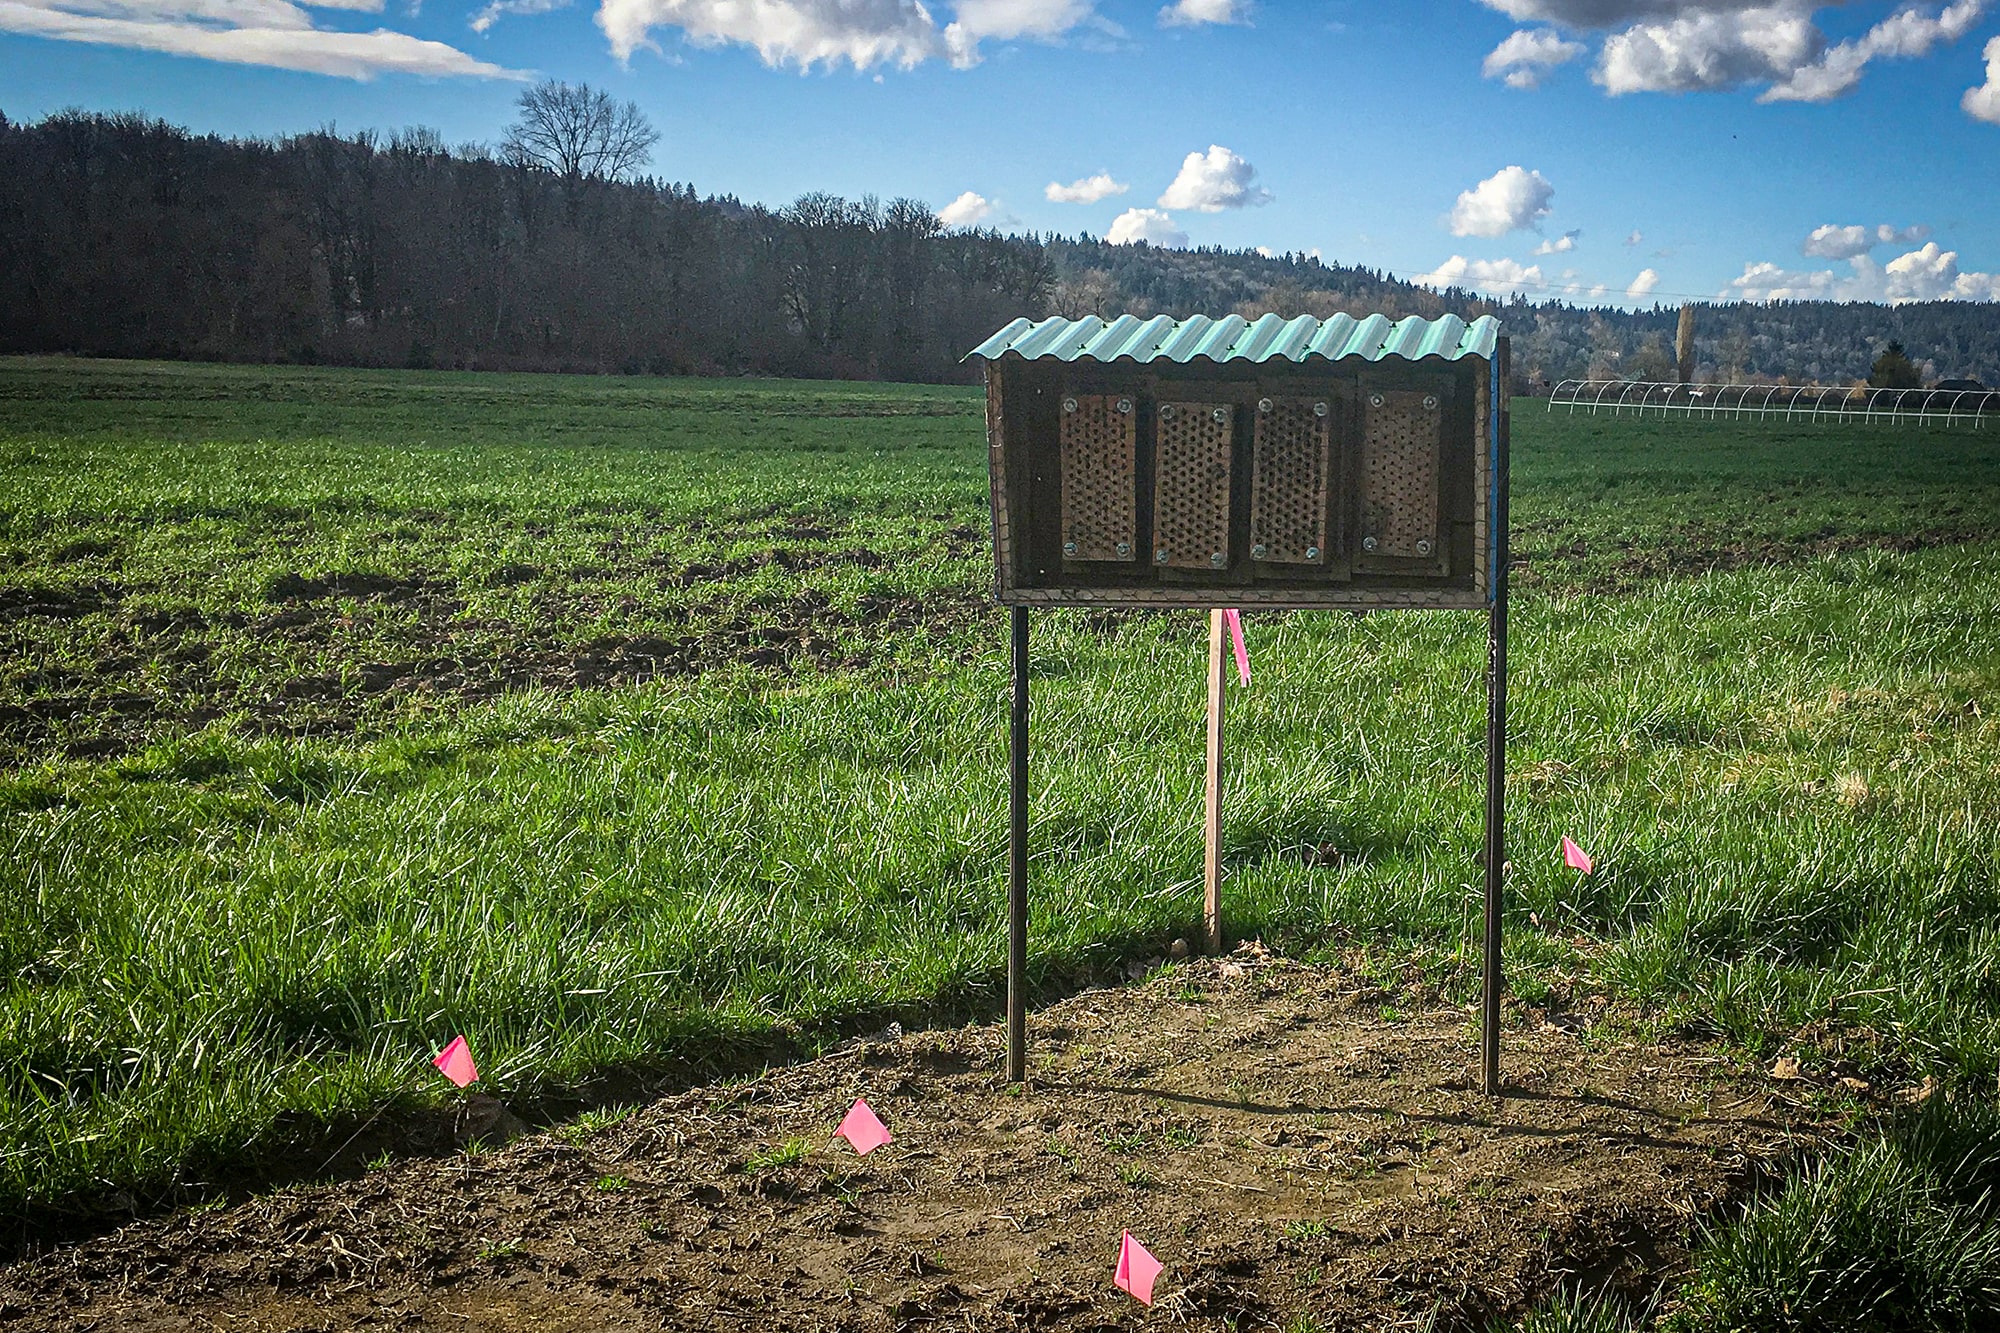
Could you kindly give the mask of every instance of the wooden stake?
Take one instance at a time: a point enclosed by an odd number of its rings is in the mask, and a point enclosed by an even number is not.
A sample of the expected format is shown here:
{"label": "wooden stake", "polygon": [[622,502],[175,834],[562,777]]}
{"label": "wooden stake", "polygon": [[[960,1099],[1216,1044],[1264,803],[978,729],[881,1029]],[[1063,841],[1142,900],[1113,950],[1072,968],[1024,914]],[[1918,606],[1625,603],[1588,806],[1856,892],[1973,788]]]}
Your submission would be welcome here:
{"label": "wooden stake", "polygon": [[1221,800],[1227,644],[1227,631],[1224,610],[1211,610],[1208,670],[1208,716],[1205,797],[1205,922],[1208,953],[1218,956],[1222,951],[1222,929],[1220,907],[1221,855]]}

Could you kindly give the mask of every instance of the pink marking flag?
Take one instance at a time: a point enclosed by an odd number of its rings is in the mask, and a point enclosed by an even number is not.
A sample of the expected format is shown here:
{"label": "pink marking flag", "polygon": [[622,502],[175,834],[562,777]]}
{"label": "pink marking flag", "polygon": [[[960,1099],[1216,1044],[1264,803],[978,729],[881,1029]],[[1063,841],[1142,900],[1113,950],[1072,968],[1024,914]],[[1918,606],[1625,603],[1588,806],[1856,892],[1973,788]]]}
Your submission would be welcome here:
{"label": "pink marking flag", "polygon": [[892,1141],[892,1136],[884,1124],[863,1099],[858,1098],[836,1131],[836,1136],[846,1138],[859,1156],[863,1156]]}
{"label": "pink marking flag", "polygon": [[435,1057],[433,1062],[443,1075],[461,1089],[477,1080],[479,1076],[466,1038],[462,1034],[457,1036]]}
{"label": "pink marking flag", "polygon": [[1570,867],[1587,875],[1592,872],[1594,863],[1591,856],[1566,835],[1561,840],[1561,847],[1565,862]]}
{"label": "pink marking flag", "polygon": [[1115,1285],[1149,1307],[1153,1304],[1153,1290],[1156,1279],[1163,1270],[1163,1265],[1139,1242],[1127,1230],[1121,1236],[1121,1244],[1115,1279]]}
{"label": "pink marking flag", "polygon": [[1223,612],[1230,631],[1241,684],[1247,686],[1250,681],[1250,672],[1239,610],[1229,609]]}

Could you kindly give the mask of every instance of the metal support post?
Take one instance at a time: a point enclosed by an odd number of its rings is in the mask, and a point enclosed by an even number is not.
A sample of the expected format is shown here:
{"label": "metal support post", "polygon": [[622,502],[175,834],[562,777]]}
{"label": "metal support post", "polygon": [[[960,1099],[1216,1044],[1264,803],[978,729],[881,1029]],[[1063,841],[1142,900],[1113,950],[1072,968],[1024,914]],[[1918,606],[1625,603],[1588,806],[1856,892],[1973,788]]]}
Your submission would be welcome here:
{"label": "metal support post", "polygon": [[1028,928],[1028,831],[1029,627],[1027,607],[1011,607],[1012,701],[1010,743],[1010,801],[1009,940],[1007,962],[1007,1080],[1018,1083],[1025,1080]]}

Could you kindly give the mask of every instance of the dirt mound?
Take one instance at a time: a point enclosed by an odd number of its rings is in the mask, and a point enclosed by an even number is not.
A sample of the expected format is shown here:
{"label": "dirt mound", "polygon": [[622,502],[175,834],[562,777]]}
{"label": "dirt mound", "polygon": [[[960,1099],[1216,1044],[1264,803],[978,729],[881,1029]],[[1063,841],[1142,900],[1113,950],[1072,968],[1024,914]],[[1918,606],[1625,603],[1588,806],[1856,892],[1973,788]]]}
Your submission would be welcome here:
{"label": "dirt mound", "polygon": [[[395,1164],[351,1181],[288,1189],[238,1206],[149,1221],[0,1270],[0,1325],[12,1329],[325,1329],[369,1326],[466,1330],[1134,1328],[1166,1318],[1206,1329],[1271,1327],[1303,1315],[1340,1329],[1406,1327],[1435,1309],[1444,1330],[1518,1310],[1567,1277],[1647,1283],[1678,1262],[1693,1219],[1751,1184],[1813,1132],[1782,1094],[1695,1045],[1618,1042],[1609,1023],[1522,1021],[1507,1039],[1508,1097],[1493,1102],[1476,1091],[1477,1030],[1467,1010],[1442,1004],[1402,1011],[1352,972],[1269,961],[1254,950],[1169,969],[1141,986],[1084,993],[1033,1016],[1033,1086],[1015,1091],[1001,1082],[998,1028],[876,1037],[804,1066],[659,1101],[595,1131],[534,1135],[497,1150]],[[1127,1227],[1166,1263],[1152,1316],[1110,1284],[1120,1234]],[[855,1096],[867,1096],[897,1137],[865,1159],[828,1136]]]}

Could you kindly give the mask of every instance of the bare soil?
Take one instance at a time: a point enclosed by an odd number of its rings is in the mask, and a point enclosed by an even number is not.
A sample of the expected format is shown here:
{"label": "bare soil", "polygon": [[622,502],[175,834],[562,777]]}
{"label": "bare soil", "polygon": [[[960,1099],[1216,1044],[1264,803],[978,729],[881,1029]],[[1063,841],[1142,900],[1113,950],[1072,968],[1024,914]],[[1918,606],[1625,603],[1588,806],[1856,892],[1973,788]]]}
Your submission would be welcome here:
{"label": "bare soil", "polygon": [[[234,1206],[152,1219],[0,1269],[0,1327],[15,1330],[347,1329],[574,1330],[783,1328],[821,1330],[1212,1328],[1280,1327],[1303,1314],[1333,1328],[1472,1327],[1521,1310],[1566,1280],[1649,1288],[1682,1261],[1693,1224],[1781,1168],[1822,1129],[1781,1084],[1741,1070],[1697,1043],[1620,1041],[1615,1020],[1515,1012],[1505,1045],[1506,1096],[1492,1101],[1478,1091],[1475,1016],[1443,1002],[1390,1011],[1387,993],[1343,969],[1276,962],[1249,945],[1228,958],[1170,967],[1142,985],[1084,992],[1032,1016],[1032,1085],[1012,1091],[1000,1077],[1004,1035],[993,1026],[906,1035],[893,1029],[807,1064],[654,1102],[603,1128],[525,1135],[509,1145],[393,1164],[344,1181],[292,1187]],[[1150,1313],[1111,1284],[1121,1230],[1129,1229],[1166,1264]],[[860,1095],[880,1112],[896,1141],[862,1159],[830,1133]],[[502,1108],[479,1098],[466,1118],[489,1126]]]}

